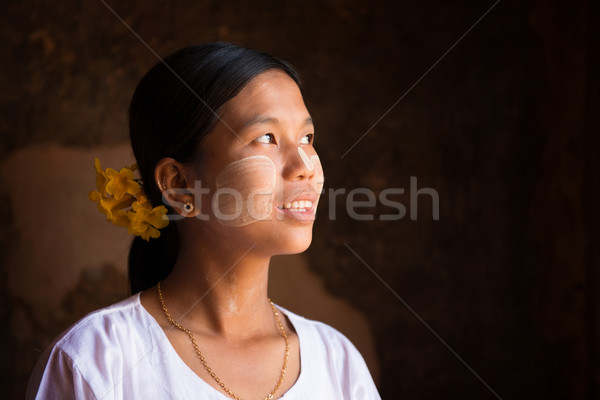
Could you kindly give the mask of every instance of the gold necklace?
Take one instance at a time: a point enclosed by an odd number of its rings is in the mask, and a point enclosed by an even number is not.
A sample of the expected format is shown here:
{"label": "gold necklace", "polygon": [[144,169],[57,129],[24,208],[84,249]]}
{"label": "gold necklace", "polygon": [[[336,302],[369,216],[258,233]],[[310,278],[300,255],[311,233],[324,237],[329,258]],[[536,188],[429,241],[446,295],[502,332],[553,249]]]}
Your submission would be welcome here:
{"label": "gold necklace", "polygon": [[[158,282],[157,288],[159,299],[163,312],[170,323],[177,328],[188,335],[193,346],[196,354],[209,374],[226,393],[235,400],[241,400],[241,398],[233,393],[221,380],[209,366],[198,346],[195,338],[189,329],[185,328],[172,318],[165,305],[161,289],[161,282]],[[269,400],[274,398],[274,394],[280,386],[284,378],[286,371],[289,352],[289,343],[288,338],[279,317],[279,315],[273,303],[269,297],[268,299],[274,313],[275,318],[281,332],[285,341],[285,352],[284,359],[279,379],[273,390],[265,398],[265,400]]]}

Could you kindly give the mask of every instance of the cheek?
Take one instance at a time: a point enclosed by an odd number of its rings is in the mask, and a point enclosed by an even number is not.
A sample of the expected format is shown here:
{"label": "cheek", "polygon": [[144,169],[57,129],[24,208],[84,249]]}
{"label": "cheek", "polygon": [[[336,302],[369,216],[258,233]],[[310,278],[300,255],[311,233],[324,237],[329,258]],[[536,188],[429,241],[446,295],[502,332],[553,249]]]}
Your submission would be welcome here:
{"label": "cheek", "polygon": [[276,180],[276,169],[274,163],[267,156],[252,156],[229,164],[216,178],[216,191],[212,201],[212,210],[220,224],[231,226],[243,226],[260,220],[269,219],[273,210],[273,196]]}

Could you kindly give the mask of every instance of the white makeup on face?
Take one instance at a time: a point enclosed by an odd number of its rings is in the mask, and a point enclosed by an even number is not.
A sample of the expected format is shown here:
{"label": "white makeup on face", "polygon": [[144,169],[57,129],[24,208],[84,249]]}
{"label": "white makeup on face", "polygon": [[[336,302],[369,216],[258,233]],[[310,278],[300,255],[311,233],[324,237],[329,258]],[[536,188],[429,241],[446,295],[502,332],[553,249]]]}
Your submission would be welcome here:
{"label": "white makeup on face", "polygon": [[[308,156],[305,152],[301,147],[298,147],[298,152],[307,169],[311,171],[314,170],[314,165],[311,159],[313,158],[311,157],[310,159]],[[312,156],[315,157],[317,156]]]}
{"label": "white makeup on face", "polygon": [[319,203],[319,199],[324,186],[324,174],[320,160],[318,155],[311,155],[310,160],[315,169],[315,174],[313,179],[314,185],[314,189],[318,197],[314,207],[316,212],[317,207]]}
{"label": "white makeup on face", "polygon": [[320,160],[317,154],[310,157],[311,163],[316,170],[315,171],[314,181],[315,187],[315,191],[318,196],[320,196],[322,190],[324,185],[324,174]]}
{"label": "white makeup on face", "polygon": [[265,156],[260,155],[249,157],[233,162],[223,169],[216,177],[216,191],[212,201],[213,212],[221,224],[229,226],[244,226],[260,220],[270,219],[273,209],[273,197],[276,181],[276,168],[271,159]]}

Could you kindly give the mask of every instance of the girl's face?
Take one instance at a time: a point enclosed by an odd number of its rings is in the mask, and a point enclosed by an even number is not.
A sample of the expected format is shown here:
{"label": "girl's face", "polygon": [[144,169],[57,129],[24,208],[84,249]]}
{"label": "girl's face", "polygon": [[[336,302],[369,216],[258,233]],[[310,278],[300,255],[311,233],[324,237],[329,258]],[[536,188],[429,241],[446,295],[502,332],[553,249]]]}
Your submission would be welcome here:
{"label": "girl's face", "polygon": [[201,149],[204,155],[204,161],[197,178],[206,193],[201,196],[201,202],[196,199],[197,206],[208,219],[199,222],[199,226],[214,237],[250,246],[255,244],[255,249],[271,255],[302,252],[307,248],[312,238],[312,229],[316,208],[323,184],[323,171],[313,145],[314,127],[297,84],[286,74],[278,70],[271,70],[258,75],[236,96],[224,105],[220,113],[221,119],[213,130],[202,142]]}

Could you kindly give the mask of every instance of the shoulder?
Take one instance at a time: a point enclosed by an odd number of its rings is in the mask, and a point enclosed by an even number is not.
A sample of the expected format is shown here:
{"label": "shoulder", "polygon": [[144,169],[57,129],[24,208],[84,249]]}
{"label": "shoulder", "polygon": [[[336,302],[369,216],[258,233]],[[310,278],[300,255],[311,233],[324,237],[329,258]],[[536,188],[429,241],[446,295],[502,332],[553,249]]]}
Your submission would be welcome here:
{"label": "shoulder", "polygon": [[139,346],[149,339],[146,333],[150,325],[149,316],[144,312],[137,295],[103,309],[90,313],[59,335],[42,355],[31,376],[28,391],[28,398],[33,398],[37,392],[39,398],[46,398],[43,394],[52,393],[67,398],[94,398],[92,394],[98,386],[106,386],[112,375],[121,372],[139,352]]}
{"label": "shoulder", "polygon": [[136,332],[137,328],[147,325],[147,318],[139,301],[139,295],[134,295],[118,303],[88,314],[65,331],[56,339],[51,347],[62,350],[72,358],[76,358],[77,353],[84,350],[89,351],[98,350],[98,348],[116,344],[125,337],[129,337]]}
{"label": "shoulder", "polygon": [[305,341],[310,341],[311,347],[318,346],[326,347],[330,351],[335,351],[343,353],[351,353],[360,356],[359,352],[348,338],[338,330],[327,324],[319,321],[309,319],[288,310],[282,307],[278,306],[290,320],[292,324]]}
{"label": "shoulder", "polygon": [[297,331],[300,343],[302,370],[299,380],[305,383],[310,390],[317,390],[321,393],[329,393],[336,399],[341,393],[343,398],[354,399],[381,399],[367,366],[361,354],[347,337],[336,329],[324,323],[306,318],[278,306],[288,318]]}
{"label": "shoulder", "polygon": [[339,370],[343,370],[356,367],[360,369],[366,370],[366,364],[362,356],[354,344],[342,333],[333,327],[323,322],[309,319],[278,306],[288,317],[296,329],[302,346],[315,357],[324,358],[330,363],[333,363]]}

